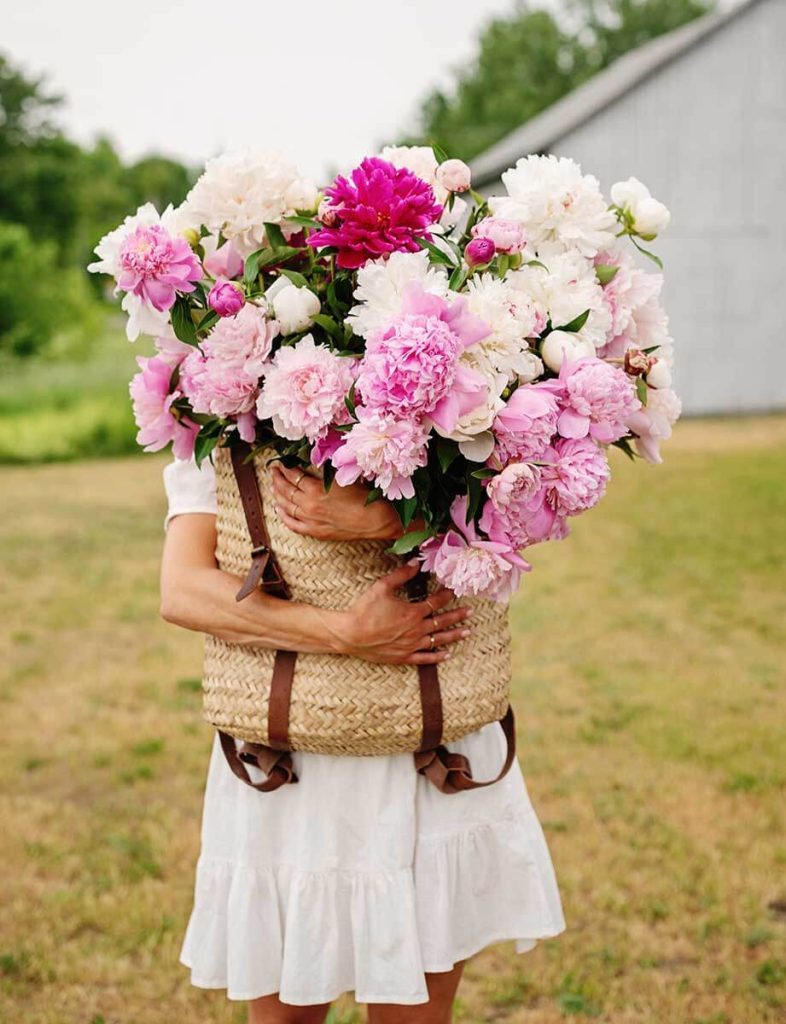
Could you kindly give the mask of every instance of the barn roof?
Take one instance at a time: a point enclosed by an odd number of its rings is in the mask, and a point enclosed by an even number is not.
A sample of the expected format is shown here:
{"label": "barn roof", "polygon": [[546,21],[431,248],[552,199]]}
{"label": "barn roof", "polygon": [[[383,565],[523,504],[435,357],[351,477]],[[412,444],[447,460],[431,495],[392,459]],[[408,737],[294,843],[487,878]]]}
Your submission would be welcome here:
{"label": "barn roof", "polygon": [[512,132],[472,161],[473,185],[479,189],[494,181],[523,155],[548,151],[550,147],[569,132],[590,119],[663,67],[689,51],[758,2],[760,0],[742,0],[732,8],[710,13],[651,41],[620,57],[606,68]]}

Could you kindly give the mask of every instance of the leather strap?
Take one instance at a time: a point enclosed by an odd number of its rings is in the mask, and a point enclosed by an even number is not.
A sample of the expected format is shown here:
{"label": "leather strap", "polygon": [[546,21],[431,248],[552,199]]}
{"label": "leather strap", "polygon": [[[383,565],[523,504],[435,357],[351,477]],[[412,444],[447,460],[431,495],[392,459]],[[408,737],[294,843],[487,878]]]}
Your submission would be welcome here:
{"label": "leather strap", "polygon": [[515,719],[511,705],[499,722],[505,735],[507,746],[506,758],[500,772],[491,780],[479,781],[473,779],[469,760],[463,755],[451,752],[441,744],[433,749],[415,752],[414,757],[416,770],[427,778],[441,793],[449,794],[486,787],[500,781],[507,773],[515,760],[516,746]]}
{"label": "leather strap", "polygon": [[[219,736],[223,752],[231,770],[244,783],[261,792],[271,792],[286,784],[297,783],[298,779],[293,769],[291,754],[286,751],[278,751],[264,745],[244,742],[239,751],[233,737],[219,730]],[[254,782],[247,771],[246,764],[251,764],[263,771],[266,776],[264,781]]]}
{"label": "leather strap", "polygon": [[281,573],[271,549],[265,518],[261,494],[259,488],[250,444],[245,441],[230,447],[233,468],[252,544],[250,569],[242,586],[236,595],[236,601],[241,601],[261,585],[265,591],[287,599],[291,597],[289,588]]}
{"label": "leather strap", "polygon": [[[422,732],[419,750],[429,750],[438,746],[442,739],[443,727],[443,711],[437,664],[418,664],[419,691],[422,715]],[[406,585],[409,601],[421,601],[427,596],[428,574],[421,570]]]}

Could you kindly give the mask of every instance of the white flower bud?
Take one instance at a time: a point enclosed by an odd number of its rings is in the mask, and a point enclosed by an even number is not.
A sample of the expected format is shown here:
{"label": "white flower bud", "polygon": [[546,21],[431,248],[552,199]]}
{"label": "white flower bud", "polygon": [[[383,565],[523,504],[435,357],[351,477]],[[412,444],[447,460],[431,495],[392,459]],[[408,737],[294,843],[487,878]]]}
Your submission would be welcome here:
{"label": "white flower bud", "polygon": [[[292,334],[308,329],[314,322],[314,316],[320,312],[321,306],[319,298],[308,288],[295,286],[285,278],[280,278],[268,291],[267,298],[272,304],[273,311],[276,319],[279,323],[282,335]],[[278,287],[280,280],[287,281],[286,286]]]}
{"label": "white flower bud", "polygon": [[583,357],[595,355],[595,349],[591,341],[581,338],[578,334],[557,330],[553,330],[542,344],[541,355],[544,363],[554,372],[558,373],[565,358],[574,361]]}
{"label": "white flower bud", "polygon": [[471,183],[471,172],[469,166],[464,162],[458,159],[448,159],[439,165],[436,170],[436,181],[450,192],[464,192],[469,190]]}
{"label": "white flower bud", "polygon": [[672,377],[670,368],[665,360],[661,359],[657,359],[653,364],[647,373],[646,378],[648,384],[652,387],[658,389],[670,388],[672,383]]}

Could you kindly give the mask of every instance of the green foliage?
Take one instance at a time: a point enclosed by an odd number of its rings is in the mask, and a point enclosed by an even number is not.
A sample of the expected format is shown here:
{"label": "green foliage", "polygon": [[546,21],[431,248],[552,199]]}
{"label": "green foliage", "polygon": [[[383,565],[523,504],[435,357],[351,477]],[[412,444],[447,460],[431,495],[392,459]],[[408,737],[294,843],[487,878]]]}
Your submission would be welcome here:
{"label": "green foliage", "polygon": [[95,330],[98,322],[95,304],[85,278],[77,269],[59,266],[55,244],[48,242],[35,242],[24,226],[0,222],[0,360],[56,353],[57,348],[73,351],[83,346],[89,333]]}
{"label": "green foliage", "polygon": [[457,71],[452,89],[436,89],[422,102],[419,127],[407,141],[425,143],[437,139],[450,153],[467,159],[477,155],[629,50],[706,12],[715,0],[563,0],[555,14],[526,0],[520,0],[511,15],[490,20],[480,37],[476,58]]}

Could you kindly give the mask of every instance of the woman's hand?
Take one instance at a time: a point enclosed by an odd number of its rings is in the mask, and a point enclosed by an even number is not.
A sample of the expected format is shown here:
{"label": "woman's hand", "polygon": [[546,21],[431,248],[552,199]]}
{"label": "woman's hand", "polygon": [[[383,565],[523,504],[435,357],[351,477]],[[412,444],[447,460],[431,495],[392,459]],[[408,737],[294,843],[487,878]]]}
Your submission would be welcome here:
{"label": "woman's hand", "polygon": [[365,505],[370,489],[366,484],[357,483],[347,486],[332,485],[329,491],[325,491],[322,480],[299,469],[289,469],[276,461],[272,468],[272,486],[279,515],[287,527],[295,532],[323,540],[394,540],[403,534],[401,522],[393,506],[384,499]]}
{"label": "woman's hand", "polygon": [[336,639],[340,652],[374,662],[401,664],[422,664],[442,662],[450,656],[448,646],[470,635],[470,629],[464,624],[472,609],[464,607],[442,612],[443,608],[456,597],[451,590],[443,587],[420,602],[410,602],[396,596],[395,592],[417,573],[419,567],[407,564],[382,577],[373,584],[343,612],[326,612],[323,620],[328,630]]}

